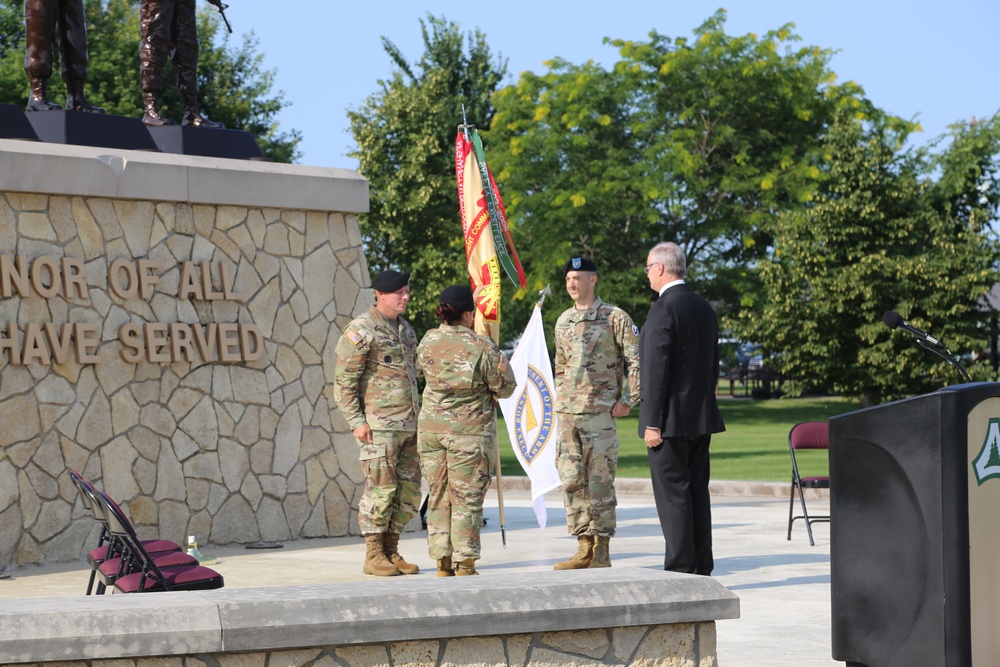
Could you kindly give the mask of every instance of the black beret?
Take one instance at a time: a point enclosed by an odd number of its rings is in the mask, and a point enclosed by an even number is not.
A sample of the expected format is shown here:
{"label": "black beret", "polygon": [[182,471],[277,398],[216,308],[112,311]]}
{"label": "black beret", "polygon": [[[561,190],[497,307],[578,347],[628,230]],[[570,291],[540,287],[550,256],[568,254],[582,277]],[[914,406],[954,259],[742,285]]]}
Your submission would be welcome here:
{"label": "black beret", "polygon": [[403,273],[393,270],[386,270],[378,274],[372,283],[372,288],[380,292],[387,293],[396,292],[408,284],[410,273]]}
{"label": "black beret", "polygon": [[454,285],[444,289],[440,296],[440,302],[454,307],[464,312],[469,312],[475,310],[475,305],[472,291],[467,285]]}
{"label": "black beret", "polygon": [[564,278],[569,271],[578,271],[597,272],[596,264],[591,259],[578,257],[579,258],[573,258],[566,262],[563,268]]}

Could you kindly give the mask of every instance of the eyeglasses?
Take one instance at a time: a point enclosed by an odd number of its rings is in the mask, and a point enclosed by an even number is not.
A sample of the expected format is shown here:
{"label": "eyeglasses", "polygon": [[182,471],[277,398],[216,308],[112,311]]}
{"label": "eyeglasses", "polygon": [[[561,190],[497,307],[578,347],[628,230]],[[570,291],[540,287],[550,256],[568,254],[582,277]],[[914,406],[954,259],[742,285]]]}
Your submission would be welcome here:
{"label": "eyeglasses", "polygon": [[648,275],[648,273],[651,267],[657,264],[663,264],[660,262],[653,262],[653,263],[646,264],[644,268],[644,272]]}

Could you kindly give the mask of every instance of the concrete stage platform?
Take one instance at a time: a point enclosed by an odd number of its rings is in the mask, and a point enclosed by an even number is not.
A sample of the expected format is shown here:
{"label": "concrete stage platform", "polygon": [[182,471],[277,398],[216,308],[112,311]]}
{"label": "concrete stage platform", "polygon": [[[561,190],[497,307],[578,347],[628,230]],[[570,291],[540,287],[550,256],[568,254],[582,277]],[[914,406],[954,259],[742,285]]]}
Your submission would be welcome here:
{"label": "concrete stage platform", "polygon": [[[713,515],[716,567],[713,577],[740,598],[740,619],[717,621],[718,662],[721,667],[824,666],[841,664],[831,659],[829,529],[827,524],[814,524],[815,547],[810,547],[802,521],[796,522],[791,542],[786,540],[788,503],[778,496],[788,485],[713,483]],[[379,579],[361,574],[365,543],[357,537],[295,541],[273,550],[249,550],[244,548],[201,545],[202,551],[220,558],[213,567],[225,575],[227,589],[369,581],[383,590],[404,579],[434,581],[445,587],[454,579],[436,580],[422,531],[404,534],[399,550],[424,570],[417,576]],[[527,492],[517,489],[518,479],[511,478],[505,492],[507,547],[502,548],[495,490],[488,497],[480,570],[483,578],[508,580],[515,586],[521,573],[552,571],[552,565],[574,553],[576,541],[566,534],[559,493],[547,494],[548,528],[539,531]],[[618,534],[611,543],[613,569],[637,568],[649,573],[662,571],[662,538],[647,480],[619,480]],[[17,569],[7,572],[12,578],[0,581],[0,601],[13,598],[77,596],[85,591],[88,572],[84,562]],[[812,500],[810,510],[820,514],[827,510],[827,500]]]}

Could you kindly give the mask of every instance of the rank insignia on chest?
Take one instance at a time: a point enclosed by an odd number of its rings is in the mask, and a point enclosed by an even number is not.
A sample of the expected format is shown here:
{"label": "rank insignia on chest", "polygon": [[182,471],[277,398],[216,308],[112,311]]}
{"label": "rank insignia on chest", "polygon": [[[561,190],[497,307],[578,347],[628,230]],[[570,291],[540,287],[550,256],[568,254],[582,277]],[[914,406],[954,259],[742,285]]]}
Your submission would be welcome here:
{"label": "rank insignia on chest", "polygon": [[356,332],[352,330],[348,330],[346,333],[347,338],[357,345],[362,341],[362,337]]}
{"label": "rank insignia on chest", "polygon": [[392,364],[392,356],[390,355],[385,355],[383,362],[387,364]]}

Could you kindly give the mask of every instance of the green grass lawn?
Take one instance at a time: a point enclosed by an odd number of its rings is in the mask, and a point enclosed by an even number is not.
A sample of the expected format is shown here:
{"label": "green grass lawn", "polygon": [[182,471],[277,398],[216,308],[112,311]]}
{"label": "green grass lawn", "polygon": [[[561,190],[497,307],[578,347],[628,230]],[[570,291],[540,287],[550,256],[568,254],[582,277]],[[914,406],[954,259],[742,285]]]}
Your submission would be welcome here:
{"label": "green grass lawn", "polygon": [[[725,397],[719,400],[727,432],[713,436],[711,448],[712,478],[717,480],[788,481],[792,475],[787,437],[792,426],[801,421],[821,421],[833,416],[858,409],[858,403],[836,397],[757,400]],[[620,446],[618,477],[649,477],[645,445],[637,434],[637,410],[633,409],[631,417],[619,420],[618,433]],[[500,423],[501,460],[503,473],[511,476],[524,474],[512,450],[505,425]],[[802,475],[827,474],[826,452],[806,452],[797,454]]]}

